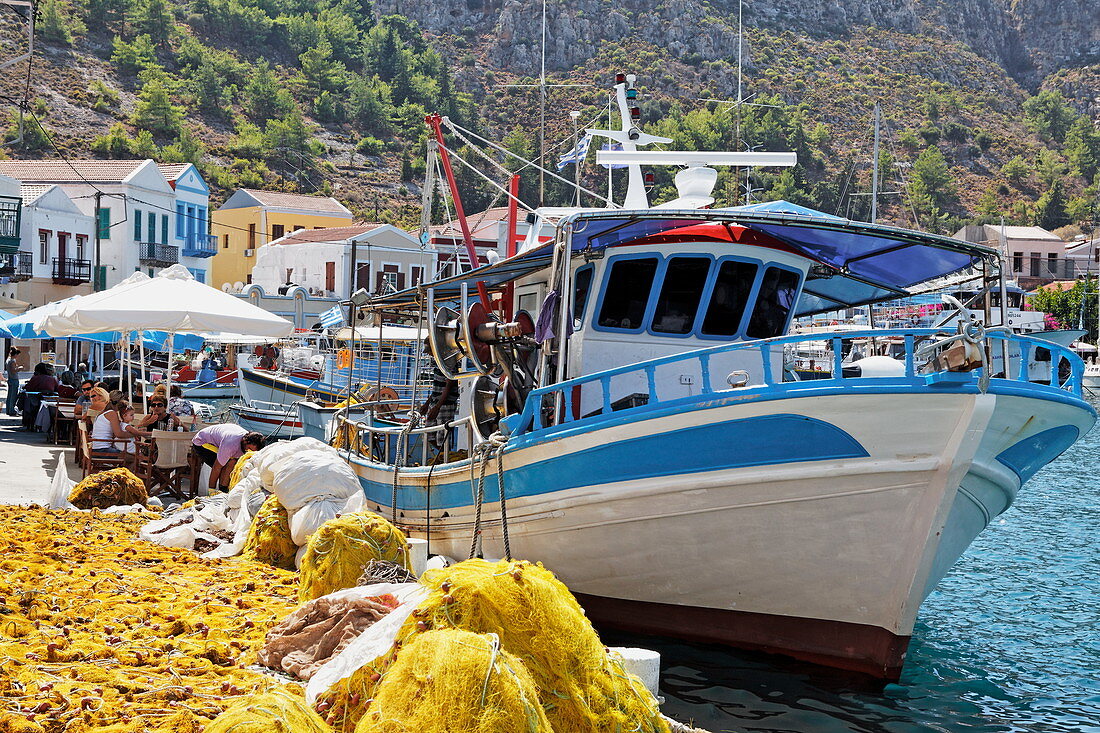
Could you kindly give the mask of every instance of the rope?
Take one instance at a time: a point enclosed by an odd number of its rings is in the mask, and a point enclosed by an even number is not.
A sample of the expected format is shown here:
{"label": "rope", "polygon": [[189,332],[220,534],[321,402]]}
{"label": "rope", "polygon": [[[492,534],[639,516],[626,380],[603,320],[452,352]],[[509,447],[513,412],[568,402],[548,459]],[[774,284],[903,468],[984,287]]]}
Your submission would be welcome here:
{"label": "rope", "polygon": [[404,460],[408,442],[408,435],[420,424],[422,415],[414,409],[408,412],[408,422],[399,434],[394,470],[391,503],[391,521],[396,527],[397,521],[397,505],[399,470]]}
{"label": "rope", "polygon": [[482,532],[482,512],[484,500],[484,483],[486,467],[489,461],[495,456],[497,461],[498,487],[500,498],[504,547],[506,559],[511,559],[510,540],[508,528],[502,457],[508,437],[498,431],[492,434],[482,443],[475,446],[470,468],[472,490],[475,484],[474,479],[475,463],[479,469],[479,475],[476,483],[474,528],[469,559],[474,559],[477,549],[478,541]]}

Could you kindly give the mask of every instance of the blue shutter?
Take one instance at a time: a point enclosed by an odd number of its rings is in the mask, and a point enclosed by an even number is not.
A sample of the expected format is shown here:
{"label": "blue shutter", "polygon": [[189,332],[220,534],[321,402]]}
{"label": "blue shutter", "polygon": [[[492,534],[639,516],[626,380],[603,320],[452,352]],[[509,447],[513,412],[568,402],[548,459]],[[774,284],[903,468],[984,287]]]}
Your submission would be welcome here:
{"label": "blue shutter", "polygon": [[110,208],[102,208],[102,207],[97,210],[98,223],[98,233],[100,240],[109,239],[110,235]]}
{"label": "blue shutter", "polygon": [[185,208],[183,203],[176,203],[176,238],[181,239],[185,238],[186,229],[185,228]]}
{"label": "blue shutter", "polygon": [[142,241],[142,219],[140,210],[134,209],[133,213],[134,219],[134,241]]}

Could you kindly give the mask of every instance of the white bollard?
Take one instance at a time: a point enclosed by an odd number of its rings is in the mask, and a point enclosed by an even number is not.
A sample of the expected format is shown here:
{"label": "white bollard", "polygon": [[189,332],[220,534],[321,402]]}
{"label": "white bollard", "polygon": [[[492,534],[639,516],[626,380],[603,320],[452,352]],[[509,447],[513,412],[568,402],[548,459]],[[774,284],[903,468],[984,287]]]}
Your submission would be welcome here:
{"label": "white bollard", "polygon": [[420,538],[407,538],[410,552],[410,562],[413,573],[418,577],[423,574],[427,566],[427,540]]}
{"label": "white bollard", "polygon": [[654,651],[639,648],[623,647],[611,647],[610,651],[620,657],[627,672],[631,673],[639,677],[651,694],[657,697],[660,677],[660,654]]}

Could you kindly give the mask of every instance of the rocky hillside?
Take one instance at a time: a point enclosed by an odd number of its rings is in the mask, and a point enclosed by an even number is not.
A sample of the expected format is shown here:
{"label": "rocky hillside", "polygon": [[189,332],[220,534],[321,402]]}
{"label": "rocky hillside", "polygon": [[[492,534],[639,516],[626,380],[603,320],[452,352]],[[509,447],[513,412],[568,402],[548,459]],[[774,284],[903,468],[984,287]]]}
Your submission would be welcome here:
{"label": "rocky hillside", "polygon": [[[794,149],[803,165],[782,175],[759,171],[746,182],[757,199],[782,197],[853,216],[866,216],[870,173],[872,108],[877,101],[883,110],[884,217],[903,225],[946,231],[967,220],[1000,218],[1052,227],[1087,223],[1095,216],[1100,153],[1100,3],[1088,0],[746,0],[743,7],[743,107],[708,100],[737,98],[738,4],[730,0],[548,1],[546,66],[551,86],[547,111],[547,147],[569,142],[573,108],[589,123],[606,107],[608,85],[615,71],[635,72],[643,93],[643,124],[683,145],[713,149]],[[410,222],[418,219],[425,111],[440,110],[523,154],[538,151],[538,78],[541,60],[541,3],[512,0],[321,0],[188,0],[169,6],[162,0],[44,0],[39,9],[39,42],[28,87],[25,72],[0,76],[0,91],[9,103],[28,97],[48,133],[5,148],[13,156],[53,155],[50,138],[72,155],[143,155],[196,160],[221,192],[243,184],[333,192],[366,216]],[[718,182],[720,204],[744,200],[746,180],[726,171]],[[464,172],[469,208],[494,203],[494,191]],[[0,53],[13,54],[20,43],[10,16],[0,30]],[[547,203],[566,201],[568,190],[551,180],[547,186]],[[536,204],[537,182],[527,171],[521,195]],[[584,182],[602,189],[605,174],[589,164]],[[669,192],[670,174],[658,176],[658,195]]]}

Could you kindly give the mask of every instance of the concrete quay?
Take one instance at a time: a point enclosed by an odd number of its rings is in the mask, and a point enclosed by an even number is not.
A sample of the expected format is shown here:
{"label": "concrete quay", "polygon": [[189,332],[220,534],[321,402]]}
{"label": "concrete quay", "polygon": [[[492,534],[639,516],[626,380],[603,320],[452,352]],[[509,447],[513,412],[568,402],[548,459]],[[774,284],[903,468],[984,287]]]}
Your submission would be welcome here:
{"label": "concrete quay", "polygon": [[82,478],[80,469],[73,460],[74,449],[66,444],[54,445],[50,442],[48,434],[37,432],[26,432],[19,430],[21,419],[0,414],[0,504],[43,504],[47,499],[52,482],[54,470],[60,456],[65,456],[65,466],[69,476],[76,482]]}

